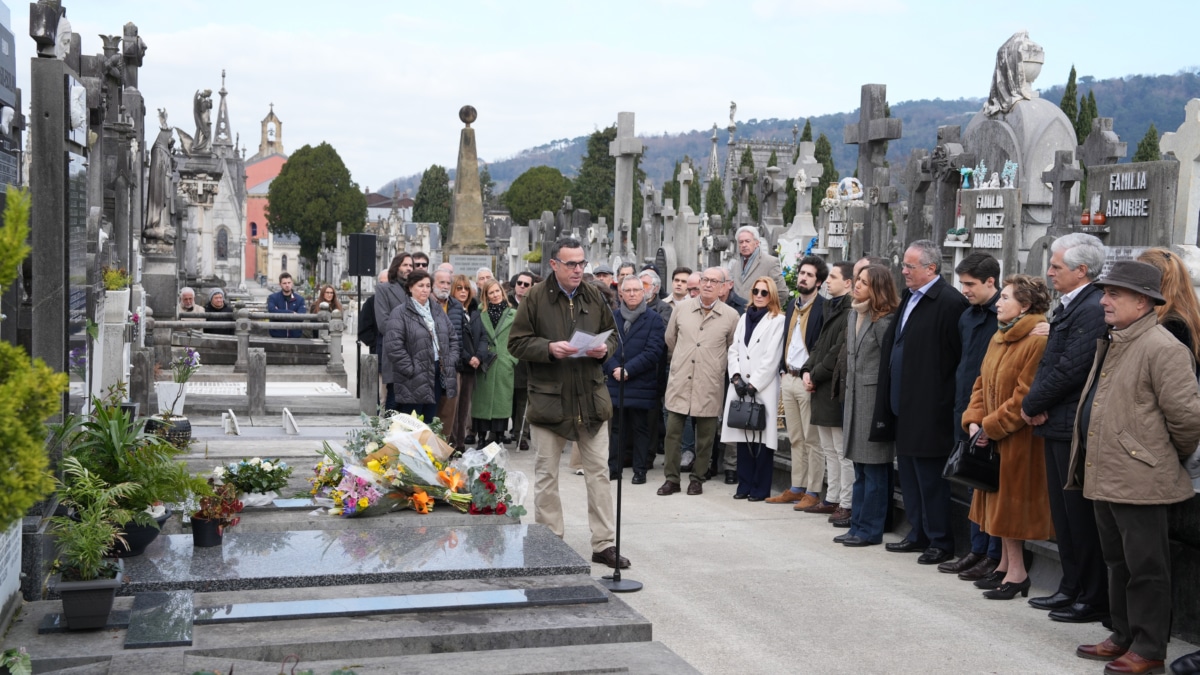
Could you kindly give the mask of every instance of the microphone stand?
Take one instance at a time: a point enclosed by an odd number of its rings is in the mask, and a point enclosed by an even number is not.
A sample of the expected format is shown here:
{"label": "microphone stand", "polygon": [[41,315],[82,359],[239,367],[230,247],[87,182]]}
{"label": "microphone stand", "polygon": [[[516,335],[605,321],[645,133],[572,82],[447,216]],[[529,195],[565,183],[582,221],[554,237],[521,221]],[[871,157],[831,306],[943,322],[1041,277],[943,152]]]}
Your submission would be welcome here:
{"label": "microphone stand", "polygon": [[620,327],[616,326],[614,331],[618,337],[620,348],[619,358],[622,377],[618,382],[618,419],[619,423],[618,440],[618,460],[621,470],[618,474],[616,500],[615,547],[616,567],[611,575],[604,576],[597,582],[612,592],[617,593],[635,592],[641,590],[644,585],[640,582],[622,578],[620,565],[621,539],[622,492],[623,478],[623,460],[621,456],[624,449],[627,430],[624,402],[624,391],[627,374],[625,370],[625,352],[623,338],[620,331]]}

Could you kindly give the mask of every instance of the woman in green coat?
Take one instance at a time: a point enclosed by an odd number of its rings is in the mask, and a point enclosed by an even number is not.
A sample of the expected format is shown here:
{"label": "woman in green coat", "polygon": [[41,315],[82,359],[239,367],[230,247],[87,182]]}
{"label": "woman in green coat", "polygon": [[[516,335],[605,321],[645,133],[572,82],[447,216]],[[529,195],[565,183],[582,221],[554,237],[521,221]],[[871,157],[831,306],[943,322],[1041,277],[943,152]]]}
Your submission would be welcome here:
{"label": "woman in green coat", "polygon": [[476,382],[472,400],[472,416],[479,448],[491,442],[505,442],[503,437],[512,413],[512,397],[517,359],[508,352],[509,334],[516,312],[508,303],[504,290],[496,280],[488,280],[481,285],[480,296],[483,301],[480,310],[472,319],[471,332],[474,339],[475,354],[470,363],[476,370]]}

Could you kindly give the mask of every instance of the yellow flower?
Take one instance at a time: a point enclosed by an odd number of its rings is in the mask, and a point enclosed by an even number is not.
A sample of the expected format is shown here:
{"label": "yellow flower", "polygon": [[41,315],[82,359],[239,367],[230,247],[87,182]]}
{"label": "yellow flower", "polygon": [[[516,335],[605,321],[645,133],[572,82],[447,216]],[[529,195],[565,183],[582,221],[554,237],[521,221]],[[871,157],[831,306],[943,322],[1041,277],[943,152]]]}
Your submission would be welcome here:
{"label": "yellow flower", "polygon": [[358,506],[360,509],[368,507],[369,502],[366,497],[361,497],[358,501]]}
{"label": "yellow flower", "polygon": [[376,460],[372,459],[367,462],[367,468],[373,472],[378,473],[382,473],[382,467],[380,463]]}

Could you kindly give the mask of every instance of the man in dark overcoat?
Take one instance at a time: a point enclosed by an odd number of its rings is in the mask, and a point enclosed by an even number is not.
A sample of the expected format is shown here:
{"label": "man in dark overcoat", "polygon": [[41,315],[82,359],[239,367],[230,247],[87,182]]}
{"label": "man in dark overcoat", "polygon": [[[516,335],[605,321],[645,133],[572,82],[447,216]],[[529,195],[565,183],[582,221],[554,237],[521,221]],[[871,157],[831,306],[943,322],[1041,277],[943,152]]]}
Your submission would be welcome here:
{"label": "man in dark overcoat", "polygon": [[940,276],[941,251],[933,241],[919,240],[910,244],[903,257],[902,272],[906,287],[884,341],[872,441],[894,440],[904,508],[911,530],[904,540],[885,546],[891,552],[923,552],[917,562],[933,566],[951,559],[954,548],[950,520],[951,495],[949,483],[942,477],[942,471],[953,446],[955,426],[953,416],[957,367],[961,356],[961,338],[957,323],[969,302]]}

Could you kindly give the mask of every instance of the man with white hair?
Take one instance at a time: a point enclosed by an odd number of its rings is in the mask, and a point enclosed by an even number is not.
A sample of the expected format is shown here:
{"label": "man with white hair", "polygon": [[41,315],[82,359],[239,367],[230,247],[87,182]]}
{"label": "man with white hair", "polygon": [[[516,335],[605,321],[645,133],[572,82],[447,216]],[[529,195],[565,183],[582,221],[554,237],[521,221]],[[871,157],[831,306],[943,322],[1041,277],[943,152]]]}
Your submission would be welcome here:
{"label": "man with white hair", "polygon": [[203,314],[203,310],[195,304],[195,291],[190,287],[183,287],[180,291],[179,304],[177,308],[177,312],[181,320],[189,319]]}
{"label": "man with white hair", "polygon": [[486,267],[482,267],[477,270],[476,277],[476,284],[477,288],[481,288],[488,281],[494,280],[494,275],[492,271]]}
{"label": "man with white hair", "polygon": [[788,288],[781,269],[780,259],[772,256],[762,248],[757,227],[747,225],[739,228],[735,235],[739,255],[729,264],[732,275],[734,293],[743,298],[749,298],[751,289],[755,280],[760,277],[767,276],[774,280],[780,298],[788,298]]}
{"label": "man with white hair", "polygon": [[665,303],[659,296],[661,285],[661,281],[659,276],[655,270],[651,269],[646,269],[639,273],[638,276],[642,283],[646,303],[648,308],[652,309],[661,316],[662,316],[665,322],[669,321],[672,308],[670,304]]}

